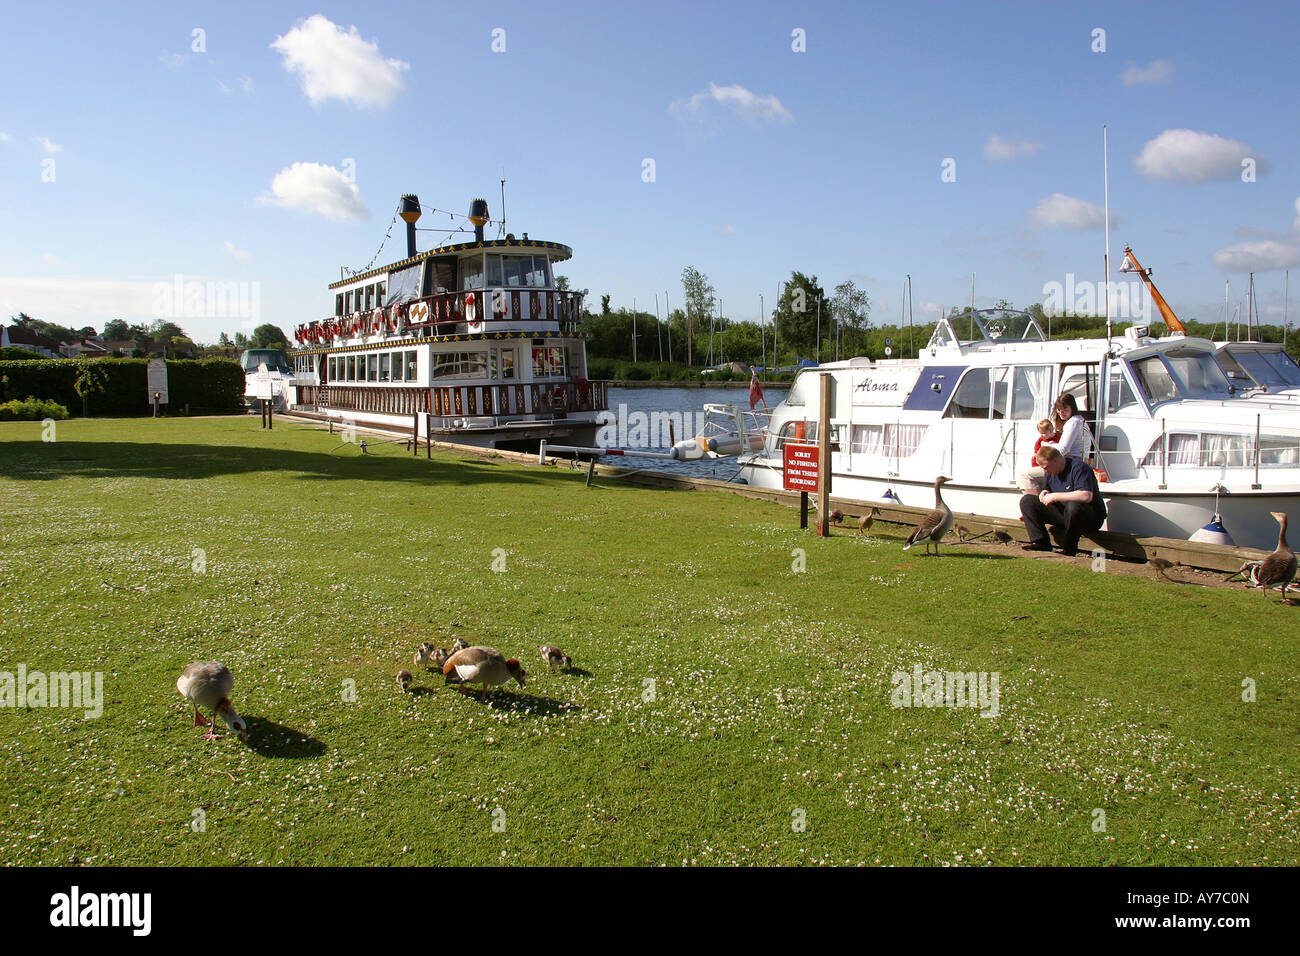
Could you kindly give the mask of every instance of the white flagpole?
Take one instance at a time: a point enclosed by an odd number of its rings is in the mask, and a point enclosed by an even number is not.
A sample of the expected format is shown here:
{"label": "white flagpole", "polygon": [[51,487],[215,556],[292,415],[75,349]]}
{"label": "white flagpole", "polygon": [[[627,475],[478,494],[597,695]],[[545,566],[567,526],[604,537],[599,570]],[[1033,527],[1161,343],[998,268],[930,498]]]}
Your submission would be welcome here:
{"label": "white flagpole", "polygon": [[1111,293],[1109,263],[1109,190],[1108,167],[1108,135],[1107,126],[1103,124],[1104,194],[1106,235],[1105,240],[1104,278],[1106,289],[1106,323],[1108,352],[1110,347],[1113,333],[1111,309]]}

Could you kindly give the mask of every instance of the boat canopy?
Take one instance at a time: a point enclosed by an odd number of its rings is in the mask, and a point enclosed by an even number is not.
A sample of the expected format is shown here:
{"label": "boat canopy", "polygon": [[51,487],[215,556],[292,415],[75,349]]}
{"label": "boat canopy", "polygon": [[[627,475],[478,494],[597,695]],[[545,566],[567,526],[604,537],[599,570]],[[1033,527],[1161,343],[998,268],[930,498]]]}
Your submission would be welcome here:
{"label": "boat canopy", "polygon": [[[942,317],[937,324],[927,347],[931,349],[975,344],[1017,342],[1037,342],[1046,341],[1047,337],[1033,316],[1024,311],[1001,308],[991,308]],[[971,334],[970,338],[962,339],[957,328],[965,326]]]}

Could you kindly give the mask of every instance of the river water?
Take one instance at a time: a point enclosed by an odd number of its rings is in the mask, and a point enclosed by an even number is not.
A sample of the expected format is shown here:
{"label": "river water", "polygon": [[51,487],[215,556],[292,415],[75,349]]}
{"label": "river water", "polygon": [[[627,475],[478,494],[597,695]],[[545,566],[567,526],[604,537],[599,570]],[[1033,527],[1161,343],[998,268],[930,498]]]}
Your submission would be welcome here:
{"label": "river water", "polygon": [[[609,406],[617,432],[617,441],[607,442],[606,447],[624,447],[650,451],[667,451],[671,445],[666,422],[673,421],[673,434],[678,441],[696,435],[705,403],[731,403],[743,411],[749,408],[749,388],[631,387],[611,387],[608,391]],[[603,456],[601,462],[619,466],[663,472],[669,474],[730,480],[739,471],[735,458],[683,462],[657,459],[640,459],[628,456]],[[768,407],[773,408],[785,398],[788,388],[764,387],[764,394]]]}

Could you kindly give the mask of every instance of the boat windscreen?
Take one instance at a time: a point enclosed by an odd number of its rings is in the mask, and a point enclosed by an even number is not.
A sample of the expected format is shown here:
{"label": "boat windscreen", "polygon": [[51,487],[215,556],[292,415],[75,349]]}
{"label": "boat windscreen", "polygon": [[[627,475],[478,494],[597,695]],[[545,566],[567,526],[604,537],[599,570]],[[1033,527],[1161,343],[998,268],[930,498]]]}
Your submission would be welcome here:
{"label": "boat windscreen", "polygon": [[1180,388],[1184,398],[1217,398],[1230,396],[1232,388],[1222,368],[1210,352],[1184,347],[1167,349],[1163,354]]}
{"label": "boat windscreen", "polygon": [[1229,349],[1229,353],[1257,384],[1273,388],[1300,387],[1300,367],[1288,354],[1281,352],[1269,352],[1246,349],[1237,350]]}
{"label": "boat windscreen", "polygon": [[290,372],[291,368],[287,358],[282,351],[275,349],[249,349],[242,355],[242,366],[245,372],[257,371],[261,364],[265,364],[269,371]]}

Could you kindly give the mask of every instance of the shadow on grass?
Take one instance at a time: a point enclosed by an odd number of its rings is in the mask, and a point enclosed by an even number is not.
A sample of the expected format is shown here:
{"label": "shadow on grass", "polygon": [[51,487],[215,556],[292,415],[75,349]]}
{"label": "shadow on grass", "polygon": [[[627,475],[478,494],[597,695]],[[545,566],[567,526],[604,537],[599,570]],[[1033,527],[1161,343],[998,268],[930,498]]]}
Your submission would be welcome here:
{"label": "shadow on grass", "polygon": [[262,718],[244,715],[249,737],[248,747],[262,756],[285,759],[301,759],[320,756],[328,749],[325,744],[307,734]]}
{"label": "shadow on grass", "polygon": [[190,480],[221,476],[282,471],[297,473],[302,481],[326,481],[380,478],[420,485],[506,483],[523,484],[571,481],[550,470],[525,471],[501,468],[500,461],[470,459],[430,459],[384,454],[360,454],[355,445],[339,444],[336,436],[321,435],[319,452],[269,446],[108,441],[0,442],[0,472],[15,481],[50,481],[72,476],[99,478],[139,477]]}
{"label": "shadow on grass", "polygon": [[595,676],[592,673],[584,669],[576,667],[571,667],[560,671],[563,673],[573,676],[584,678],[591,678]]}
{"label": "shadow on grass", "polygon": [[460,691],[460,695],[498,711],[545,716],[551,716],[579,712],[583,708],[574,702],[510,691],[489,690],[486,701],[482,701],[480,692],[473,690]]}

